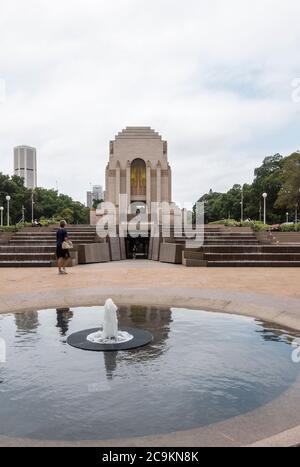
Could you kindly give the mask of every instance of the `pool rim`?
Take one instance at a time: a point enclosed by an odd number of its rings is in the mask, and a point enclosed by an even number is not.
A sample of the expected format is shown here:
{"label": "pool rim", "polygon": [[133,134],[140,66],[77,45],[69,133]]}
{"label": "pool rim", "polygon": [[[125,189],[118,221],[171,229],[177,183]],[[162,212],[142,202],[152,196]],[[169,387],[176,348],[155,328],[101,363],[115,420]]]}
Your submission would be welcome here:
{"label": "pool rim", "polygon": [[[120,287],[88,288],[65,289],[58,291],[54,289],[41,292],[12,294],[1,295],[0,313],[16,313],[61,307],[77,307],[102,305],[109,296],[117,303],[124,305],[139,305],[184,308],[245,316],[255,318],[282,326],[287,330],[300,331],[300,299],[258,293],[240,292],[225,289],[151,288],[133,288],[129,289]],[[109,441],[81,441],[71,442],[62,440],[58,442],[29,439],[0,437],[0,446],[89,446],[157,446],[170,447],[183,446],[217,446],[274,445],[292,446],[300,444],[300,413],[297,422],[283,423],[282,429],[274,433],[273,419],[279,420],[281,412],[286,412],[291,392],[295,397],[300,391],[300,375],[295,384],[277,399],[251,412],[205,427],[162,435],[113,440]],[[291,418],[294,407],[289,407]],[[259,434],[262,429],[264,434]]]}

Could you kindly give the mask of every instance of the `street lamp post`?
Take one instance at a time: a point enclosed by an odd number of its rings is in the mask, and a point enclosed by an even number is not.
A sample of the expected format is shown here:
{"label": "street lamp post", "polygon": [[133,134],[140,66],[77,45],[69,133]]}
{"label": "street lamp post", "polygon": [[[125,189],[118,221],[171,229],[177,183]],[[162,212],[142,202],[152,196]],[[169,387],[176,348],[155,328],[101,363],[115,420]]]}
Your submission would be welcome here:
{"label": "street lamp post", "polygon": [[32,226],[34,222],[34,203],[35,205],[34,200],[34,192],[32,191],[31,199],[31,203],[32,217]]}
{"label": "street lamp post", "polygon": [[298,222],[298,205],[299,207],[298,203],[296,203],[295,208],[295,224],[299,223]]}
{"label": "street lamp post", "polygon": [[289,223],[289,212],[286,212],[286,223]]}
{"label": "street lamp post", "polygon": [[23,204],[22,207],[22,219],[21,221],[24,225],[25,223],[25,208]]}
{"label": "street lamp post", "polygon": [[6,197],[7,205],[7,225],[9,228],[10,222],[10,202],[11,198],[8,194]]}
{"label": "street lamp post", "polygon": [[261,203],[260,201],[259,210],[259,220],[261,223],[262,219],[262,208]]}
{"label": "street lamp post", "polygon": [[267,198],[268,194],[267,193],[263,193],[263,196],[262,194],[264,201],[264,224],[268,223],[266,221],[266,206]]}
{"label": "street lamp post", "polygon": [[4,207],[1,206],[0,208],[1,220],[1,227],[3,227],[3,215]]}
{"label": "street lamp post", "polygon": [[240,201],[241,207],[241,222],[245,221],[244,220],[244,195],[243,190],[242,188],[241,195],[241,203]]}

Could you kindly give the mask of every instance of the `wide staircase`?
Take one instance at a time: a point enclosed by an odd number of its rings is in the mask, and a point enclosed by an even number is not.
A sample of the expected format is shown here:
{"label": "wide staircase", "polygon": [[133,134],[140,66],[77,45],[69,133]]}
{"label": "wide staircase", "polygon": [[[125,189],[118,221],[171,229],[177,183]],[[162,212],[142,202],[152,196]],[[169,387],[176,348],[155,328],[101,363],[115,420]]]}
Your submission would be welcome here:
{"label": "wide staircase", "polygon": [[[54,265],[56,260],[55,252],[56,250],[56,234],[57,228],[25,228],[18,232],[5,244],[0,245],[0,267],[48,267]],[[83,226],[72,226],[68,227],[68,235],[75,245],[93,243],[97,241],[96,228],[92,226],[85,225]]]}
{"label": "wide staircase", "polygon": [[185,249],[183,255],[183,264],[189,267],[286,267],[300,267],[300,244],[281,244],[267,245],[259,243],[254,232],[250,230],[240,231],[236,231],[224,228],[205,229],[204,238],[204,245],[199,248],[194,248]]}
{"label": "wide staircase", "polygon": [[[233,229],[222,227],[205,226],[204,235],[204,243],[202,247],[197,246],[189,248],[184,248],[186,239],[173,231],[170,239],[167,239],[167,243],[175,243],[183,246],[183,264],[188,267],[300,267],[300,244],[263,244],[258,241],[254,232],[250,229]],[[5,243],[0,243],[0,267],[46,267],[53,266],[56,261],[55,255],[56,245],[56,228],[26,228],[16,233]],[[69,236],[75,245],[95,243],[99,241],[95,226],[82,225],[68,227]]]}

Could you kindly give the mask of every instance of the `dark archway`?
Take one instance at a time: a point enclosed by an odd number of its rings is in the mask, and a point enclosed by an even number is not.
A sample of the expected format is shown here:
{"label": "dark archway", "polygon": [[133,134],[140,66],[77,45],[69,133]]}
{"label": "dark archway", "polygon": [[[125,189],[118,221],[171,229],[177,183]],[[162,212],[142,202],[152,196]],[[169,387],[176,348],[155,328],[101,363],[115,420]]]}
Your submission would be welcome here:
{"label": "dark archway", "polygon": [[135,238],[129,235],[126,239],[126,244],[127,258],[130,259],[148,259],[149,243],[149,237],[147,237],[139,236]]}

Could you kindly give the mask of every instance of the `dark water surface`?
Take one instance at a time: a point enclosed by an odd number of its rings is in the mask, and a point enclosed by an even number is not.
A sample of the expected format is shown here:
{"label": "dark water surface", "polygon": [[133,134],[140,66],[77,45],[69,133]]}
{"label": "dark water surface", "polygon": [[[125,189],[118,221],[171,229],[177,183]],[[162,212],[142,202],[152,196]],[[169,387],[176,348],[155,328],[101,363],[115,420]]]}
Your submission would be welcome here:
{"label": "dark water surface", "polygon": [[12,315],[0,315],[0,338],[5,339],[7,347],[7,362],[0,364],[0,435],[16,437],[30,437],[40,439],[103,439],[153,434],[194,428],[223,420],[257,408],[283,393],[299,377],[300,367],[291,361],[292,348],[291,343],[296,336],[289,332],[250,318],[182,309],[161,309],[131,306],[119,308],[120,325],[145,328],[156,336],[152,345],[135,351],[114,353],[97,353],[81,351],[66,345],[66,337],[73,332],[100,325],[103,315],[103,307],[75,308],[69,311],[49,310]]}

